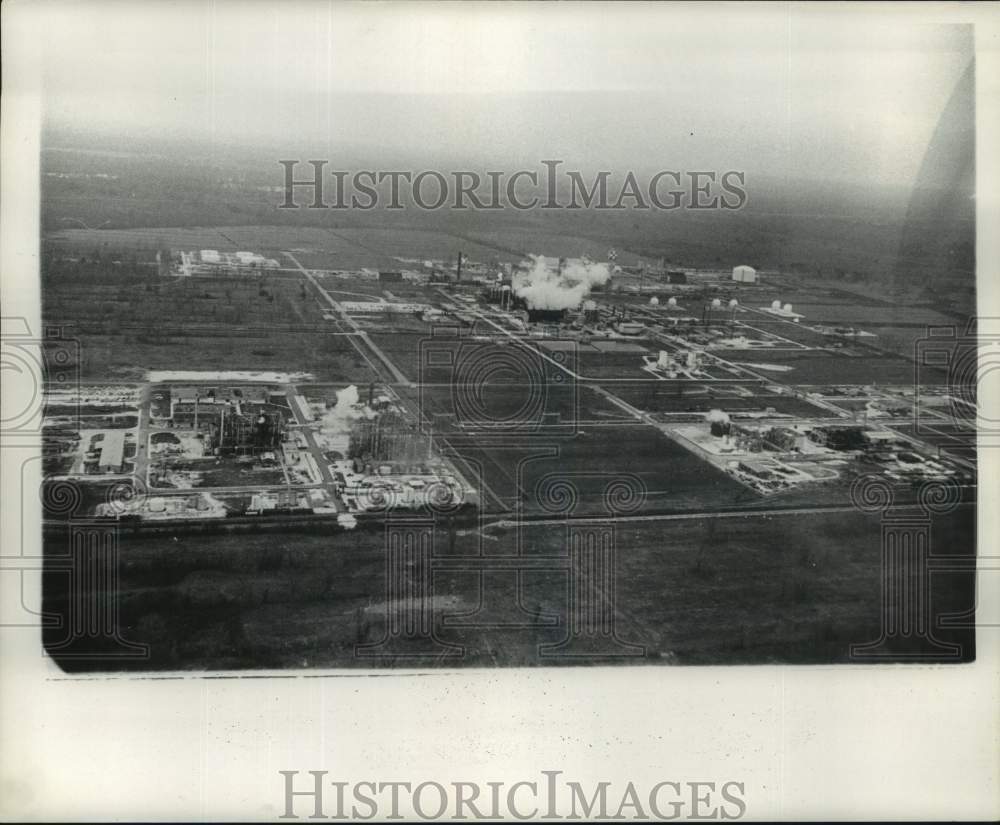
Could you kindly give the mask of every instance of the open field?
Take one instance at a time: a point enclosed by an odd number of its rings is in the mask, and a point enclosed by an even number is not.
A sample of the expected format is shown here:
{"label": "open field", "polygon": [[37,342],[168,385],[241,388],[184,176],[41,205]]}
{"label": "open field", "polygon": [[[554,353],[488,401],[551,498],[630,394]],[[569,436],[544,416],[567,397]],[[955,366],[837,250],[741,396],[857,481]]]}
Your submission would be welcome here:
{"label": "open field", "polygon": [[130,286],[92,282],[78,283],[66,277],[47,283],[43,298],[43,313],[47,323],[66,325],[67,335],[79,341],[81,376],[89,378],[141,378],[147,369],[169,369],[181,365],[189,369],[216,369],[223,363],[229,369],[284,370],[290,367],[313,374],[320,379],[372,380],[371,370],[349,341],[327,322],[311,291],[299,280],[269,277],[264,281],[241,279],[173,279]]}
{"label": "open field", "polygon": [[[784,383],[803,385],[844,384],[880,384],[913,385],[916,368],[912,361],[902,357],[861,351],[854,357],[835,351],[791,351],[727,350],[723,357],[734,363],[763,363],[790,366],[791,371],[774,374]],[[947,384],[947,372],[928,368],[920,374],[927,379],[927,383]],[[758,371],[763,375],[770,375],[765,371]]]}
{"label": "open field", "polygon": [[526,514],[546,513],[556,492],[550,485],[565,480],[573,486],[574,513],[607,515],[605,495],[609,484],[625,477],[639,492],[634,505],[638,512],[672,512],[759,504],[760,497],[649,425],[622,421],[607,429],[585,424],[575,436],[541,431],[535,434],[492,439],[487,447],[480,444],[483,438],[442,436],[469,469],[471,478],[480,478],[485,488],[484,500],[507,509],[522,508]]}
{"label": "open field", "polygon": [[243,331],[233,328],[231,335],[220,335],[218,331],[172,330],[154,327],[148,331],[132,330],[106,334],[84,332],[77,335],[81,342],[81,375],[88,378],[139,379],[150,369],[171,369],[182,363],[188,369],[212,370],[223,364],[233,370],[282,370],[292,363],[320,379],[342,379],[354,382],[366,382],[378,378],[345,338],[309,328],[285,331],[260,329]]}
{"label": "open field", "polygon": [[485,263],[497,260],[517,261],[520,257],[490,245],[436,230],[413,228],[335,228],[252,225],[211,227],[158,227],[115,229],[66,228],[47,234],[46,241],[58,247],[92,249],[105,245],[153,253],[163,245],[175,251],[209,249],[231,252],[247,250],[260,252],[285,264],[275,253],[281,250],[289,250],[308,268],[325,269],[400,268],[400,258],[413,259],[455,260],[460,251],[468,258]]}
{"label": "open field", "polygon": [[[595,656],[590,661],[612,664],[828,663],[849,661],[849,647],[879,638],[881,562],[878,518],[820,514],[617,524],[614,619],[619,640],[644,648],[641,655],[612,659]],[[402,664],[395,657],[357,659],[354,645],[379,641],[386,622],[384,535],[378,531],[341,534],[334,539],[320,533],[300,532],[277,535],[223,535],[176,541],[170,536],[122,537],[119,603],[125,639],[150,645],[150,659],[130,663],[139,669],[204,669],[266,667],[376,667]],[[526,525],[522,536],[532,558],[553,556],[551,571],[524,574],[524,609],[558,617],[556,627],[443,627],[444,615],[473,611],[479,602],[479,565],[434,573],[433,618],[439,640],[464,647],[464,656],[411,660],[411,666],[458,666],[580,664],[580,660],[539,657],[538,644],[558,642],[566,634],[565,526]],[[932,576],[931,604],[936,615],[970,609],[974,603],[973,577],[966,571]],[[934,546],[935,553],[957,554],[974,543],[974,512],[966,507],[934,522],[935,535],[954,539]],[[525,622],[528,614],[514,607],[512,574],[493,573],[484,580],[494,611],[479,618],[485,624],[500,617]],[[435,532],[435,558],[476,556],[481,551],[474,531],[457,535],[452,546],[444,528]],[[65,577],[50,567],[44,578],[44,608],[57,614],[65,611]],[[491,556],[516,551],[515,532],[489,530],[484,545]],[[961,644],[964,661],[975,658],[973,635],[968,629],[935,630],[939,639]],[[129,663],[64,659],[54,650],[55,660],[68,670],[126,668]],[[59,628],[52,628],[45,639],[50,647],[60,641]]]}
{"label": "open field", "polygon": [[866,328],[866,325],[899,322],[910,324],[945,325],[954,323],[954,319],[929,307],[904,305],[880,302],[866,302],[862,300],[852,303],[839,302],[835,303],[813,302],[808,298],[795,297],[794,306],[795,311],[804,315],[806,323],[841,324],[849,324]]}
{"label": "open field", "polygon": [[715,388],[702,382],[673,381],[651,382],[617,383],[613,389],[615,395],[634,406],[647,412],[679,413],[684,412],[705,413],[713,409],[722,409],[730,413],[747,412],[764,413],[769,407],[779,414],[802,416],[829,416],[829,412],[803,399],[790,395],[780,395],[763,392],[758,386],[751,389],[755,392],[751,397],[737,396],[726,392],[727,387]]}
{"label": "open field", "polygon": [[[548,385],[542,392],[512,376],[510,380],[497,382],[479,387],[472,385],[426,385],[416,389],[400,389],[400,394],[427,424],[433,423],[435,431],[447,434],[461,434],[471,438],[474,433],[487,430],[494,424],[498,435],[543,434],[554,427],[562,434],[575,432],[585,425],[635,420],[632,416],[587,386],[576,386],[571,382],[561,385]],[[524,426],[515,426],[519,421]]]}
{"label": "open field", "polygon": [[378,250],[381,254],[408,259],[429,259],[455,262],[460,251],[468,259],[486,263],[496,260],[517,262],[518,257],[488,244],[480,243],[445,232],[412,228],[400,228],[389,231],[377,228],[350,228],[336,231],[338,235],[368,249]]}

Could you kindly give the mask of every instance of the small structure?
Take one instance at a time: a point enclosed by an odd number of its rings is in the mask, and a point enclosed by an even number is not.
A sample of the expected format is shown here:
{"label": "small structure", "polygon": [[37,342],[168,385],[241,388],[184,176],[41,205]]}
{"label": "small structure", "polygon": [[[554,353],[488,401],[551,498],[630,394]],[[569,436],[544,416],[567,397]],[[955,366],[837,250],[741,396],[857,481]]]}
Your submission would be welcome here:
{"label": "small structure", "polygon": [[620,335],[635,336],[641,335],[644,331],[645,327],[642,323],[627,321],[620,321],[615,324],[615,329]]}
{"label": "small structure", "polygon": [[752,267],[745,265],[740,265],[733,268],[732,275],[732,280],[736,282],[747,283],[757,283],[758,279],[757,271]]}
{"label": "small structure", "polygon": [[124,463],[125,432],[120,430],[105,431],[103,439],[100,443],[101,449],[98,464],[98,470],[102,473],[118,473],[122,471]]}

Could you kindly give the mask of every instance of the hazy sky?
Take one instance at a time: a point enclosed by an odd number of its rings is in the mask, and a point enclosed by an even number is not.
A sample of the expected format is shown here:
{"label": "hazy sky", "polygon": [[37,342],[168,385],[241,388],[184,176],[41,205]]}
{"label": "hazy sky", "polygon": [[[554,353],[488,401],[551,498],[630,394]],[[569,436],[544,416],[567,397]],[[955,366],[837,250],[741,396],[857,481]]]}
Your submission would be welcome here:
{"label": "hazy sky", "polygon": [[323,145],[334,159],[339,150],[404,155],[431,163],[445,158],[502,165],[556,157],[582,168],[733,168],[774,175],[801,175],[906,183],[914,176],[949,95],[972,58],[971,29],[914,23],[905,13],[771,4],[767,7],[594,4],[392,4],[200,2],[107,3],[49,5],[43,49],[46,111],[52,123],[134,134],[178,134],[231,143],[275,145],[294,158],[300,148]]}

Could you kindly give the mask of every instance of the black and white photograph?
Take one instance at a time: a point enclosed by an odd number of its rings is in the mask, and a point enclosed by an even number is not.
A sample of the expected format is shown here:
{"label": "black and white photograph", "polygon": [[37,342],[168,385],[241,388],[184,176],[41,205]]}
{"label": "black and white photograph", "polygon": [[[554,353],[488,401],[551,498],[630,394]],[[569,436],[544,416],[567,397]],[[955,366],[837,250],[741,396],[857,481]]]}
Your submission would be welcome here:
{"label": "black and white photograph", "polygon": [[[882,4],[155,2],[48,2],[4,4],[3,554],[5,679],[24,657],[46,686],[26,716],[4,700],[14,730],[82,730],[73,754],[155,763],[174,735],[135,734],[146,746],[102,745],[96,718],[46,723],[46,707],[69,720],[76,690],[117,722],[190,725],[161,704],[201,690],[200,730],[246,711],[266,740],[258,704],[203,691],[321,690],[330,702],[373,701],[372,724],[390,726],[404,707],[431,730],[435,708],[471,701],[466,729],[454,705],[437,734],[454,748],[439,775],[412,745],[408,762],[378,762],[389,733],[375,734],[359,773],[335,723],[312,757],[281,760],[273,739],[239,775],[196,795],[136,779],[149,807],[61,808],[4,752],[5,818],[572,819],[993,818],[1000,812],[997,742],[997,553],[992,511],[1000,309],[994,305],[996,196],[997,6]],[[952,731],[973,737],[931,792],[920,772],[890,777],[884,808],[808,807],[796,746],[818,758],[840,725],[829,690],[871,684],[872,724],[886,723],[885,708],[933,706],[912,746],[928,758],[954,698],[967,689],[969,718]],[[745,712],[708,697],[810,679],[815,717],[789,709],[781,686],[751,723],[781,768],[762,756],[747,778],[717,736],[717,761],[675,762],[669,776],[648,769],[677,739],[665,698],[686,690],[735,726]],[[607,691],[632,733],[580,720],[566,756],[496,774],[484,756],[461,777],[462,753],[489,751],[483,714],[502,729],[507,679],[515,743],[531,726],[525,690]],[[225,758],[202,744],[198,782],[209,784]],[[941,681],[918,700],[911,680],[894,701],[886,679]],[[859,756],[867,794],[886,763]],[[587,780],[602,760],[618,764],[615,781]],[[710,717],[688,708],[678,724],[711,727]],[[306,722],[274,695],[290,732]],[[838,741],[841,760],[868,746]],[[865,731],[859,703],[843,719]],[[247,722],[233,725],[249,760]],[[509,767],[519,746],[496,744]]]}

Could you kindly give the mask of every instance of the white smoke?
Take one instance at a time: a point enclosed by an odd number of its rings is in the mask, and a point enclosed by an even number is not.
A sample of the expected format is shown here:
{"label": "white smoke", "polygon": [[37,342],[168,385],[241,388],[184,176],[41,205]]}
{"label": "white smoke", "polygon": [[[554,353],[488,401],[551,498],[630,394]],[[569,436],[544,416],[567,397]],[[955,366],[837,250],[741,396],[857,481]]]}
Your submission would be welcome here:
{"label": "white smoke", "polygon": [[359,393],[356,385],[352,385],[337,391],[337,401],[334,409],[338,410],[356,407],[359,403]]}
{"label": "white smoke", "polygon": [[568,262],[562,266],[561,271],[554,271],[548,267],[543,256],[530,255],[533,264],[530,270],[518,272],[512,279],[513,289],[518,296],[525,300],[529,308],[558,310],[577,308],[590,292],[592,286],[605,284],[610,276],[608,264],[591,262],[587,260]]}
{"label": "white smoke", "polygon": [[356,385],[351,385],[337,391],[337,399],[334,407],[324,412],[321,421],[322,429],[332,431],[342,431],[349,428],[350,422],[362,418],[372,418],[375,414],[373,410],[360,403],[360,396]]}
{"label": "white smoke", "polygon": [[712,409],[705,415],[705,420],[710,423],[718,423],[725,424],[730,423],[730,418],[727,413],[719,409]]}

